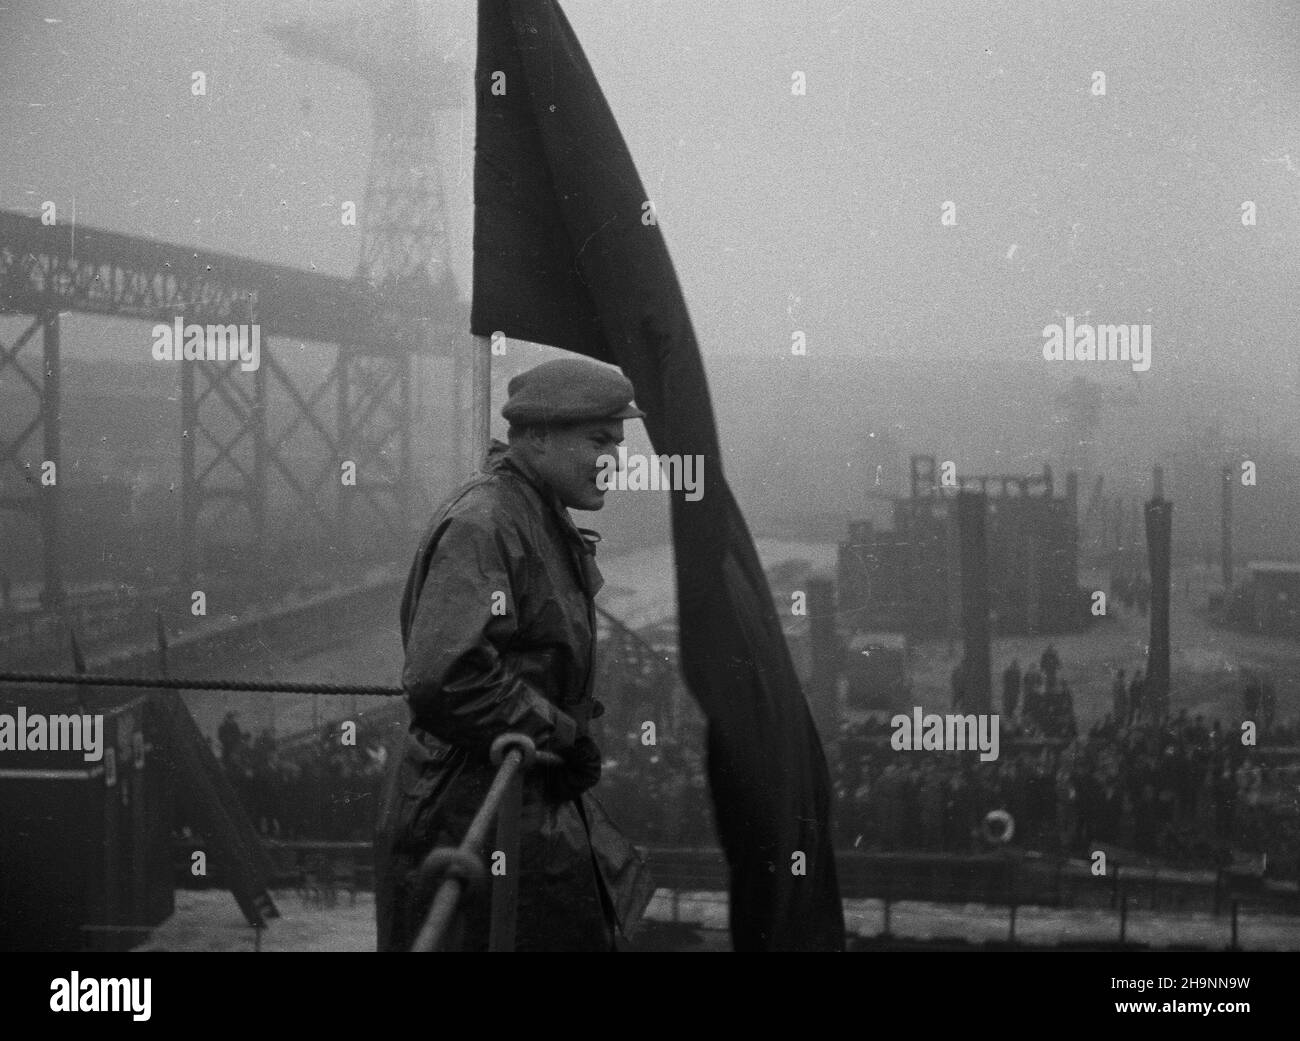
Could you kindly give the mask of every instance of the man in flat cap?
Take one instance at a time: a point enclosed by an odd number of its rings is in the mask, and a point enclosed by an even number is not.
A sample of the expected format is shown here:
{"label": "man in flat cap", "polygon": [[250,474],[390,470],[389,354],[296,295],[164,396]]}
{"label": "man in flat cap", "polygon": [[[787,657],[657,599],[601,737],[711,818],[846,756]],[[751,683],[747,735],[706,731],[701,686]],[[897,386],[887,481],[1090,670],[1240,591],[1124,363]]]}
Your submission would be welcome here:
{"label": "man in flat cap", "polygon": [[[418,868],[431,848],[460,843],[496,772],[487,755],[496,736],[522,731],[561,765],[537,765],[524,776],[519,864],[504,867],[520,873],[516,950],[610,950],[635,926],[653,890],[641,859],[588,792],[601,776],[601,754],[588,734],[589,722],[602,711],[592,695],[596,629],[593,599],[602,581],[594,560],[595,533],[576,528],[566,509],[599,510],[603,505],[600,459],[622,442],[624,420],[645,415],[631,403],[633,387],[617,368],[570,357],[540,365],[511,379],[503,415],[509,422],[509,446],[494,440],[481,469],[439,508],[419,545],[400,609],[405,657],[402,681],[412,715],[405,746],[387,780],[376,842],[379,949],[410,950],[432,896],[418,881]],[[453,947],[480,951],[487,948],[489,885],[466,890]],[[480,852],[490,865],[491,848]]]}

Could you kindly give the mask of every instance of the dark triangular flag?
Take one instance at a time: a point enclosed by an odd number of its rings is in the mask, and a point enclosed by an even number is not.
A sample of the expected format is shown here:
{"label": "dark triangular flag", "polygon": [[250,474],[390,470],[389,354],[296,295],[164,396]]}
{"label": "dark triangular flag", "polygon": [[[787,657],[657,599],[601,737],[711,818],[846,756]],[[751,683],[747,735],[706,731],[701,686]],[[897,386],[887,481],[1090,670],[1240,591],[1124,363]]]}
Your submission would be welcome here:
{"label": "dark triangular flag", "polygon": [[829,824],[829,786],[825,761],[748,528],[722,476],[720,450],[700,352],[660,229],[619,130],[563,12],[548,0],[479,0],[472,333],[486,336],[499,330],[511,337],[552,345],[619,365],[632,381],[656,453],[702,456],[705,473],[704,496],[693,503],[675,491],[672,503],[682,671],[709,721],[709,775],[719,836],[731,868],[731,932],[737,950],[843,949],[844,931]]}

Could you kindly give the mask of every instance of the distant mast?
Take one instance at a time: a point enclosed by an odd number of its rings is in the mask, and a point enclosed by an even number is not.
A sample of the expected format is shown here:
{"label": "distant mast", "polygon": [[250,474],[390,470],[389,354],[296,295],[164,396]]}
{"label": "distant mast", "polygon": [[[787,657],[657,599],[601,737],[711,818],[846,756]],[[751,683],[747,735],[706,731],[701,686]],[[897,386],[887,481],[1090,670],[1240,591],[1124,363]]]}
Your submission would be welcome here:
{"label": "distant mast", "polygon": [[1148,558],[1151,582],[1150,613],[1150,631],[1146,680],[1146,698],[1157,718],[1167,714],[1170,690],[1170,596],[1172,504],[1163,498],[1163,470],[1157,466],[1153,473],[1154,496],[1146,503],[1145,512]]}

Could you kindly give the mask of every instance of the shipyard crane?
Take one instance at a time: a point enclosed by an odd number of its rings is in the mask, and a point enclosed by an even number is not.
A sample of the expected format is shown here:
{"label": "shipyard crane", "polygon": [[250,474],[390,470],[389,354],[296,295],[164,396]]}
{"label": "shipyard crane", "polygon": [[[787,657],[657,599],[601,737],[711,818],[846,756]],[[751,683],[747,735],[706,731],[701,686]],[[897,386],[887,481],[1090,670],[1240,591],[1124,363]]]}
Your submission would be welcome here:
{"label": "shipyard crane", "polygon": [[[434,336],[453,336],[469,322],[451,273],[448,210],[438,151],[436,116],[469,106],[472,81],[473,19],[451,0],[434,3],[398,0],[388,5],[329,20],[299,20],[266,27],[288,54],[338,66],[361,80],[369,90],[373,128],[369,172],[357,218],[362,241],[355,276],[380,298],[379,328],[387,321],[403,324],[373,344],[358,344],[341,355],[331,381],[337,385],[341,446],[377,448],[380,460],[412,414],[413,356],[408,352],[397,355],[385,350],[384,343],[429,343]],[[383,461],[388,472],[376,476],[374,483],[397,490],[409,477],[413,461],[402,452],[400,459]]]}

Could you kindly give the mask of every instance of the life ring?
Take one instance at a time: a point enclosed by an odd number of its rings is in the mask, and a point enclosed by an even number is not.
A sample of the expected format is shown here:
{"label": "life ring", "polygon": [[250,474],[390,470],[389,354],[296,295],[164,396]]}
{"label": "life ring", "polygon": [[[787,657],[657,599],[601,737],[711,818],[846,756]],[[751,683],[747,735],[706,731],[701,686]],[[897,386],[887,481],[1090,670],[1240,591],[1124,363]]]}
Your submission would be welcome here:
{"label": "life ring", "polygon": [[1014,834],[1015,824],[1013,817],[1004,809],[997,809],[989,812],[983,820],[983,835],[988,842],[995,844],[1005,844],[1010,842]]}

